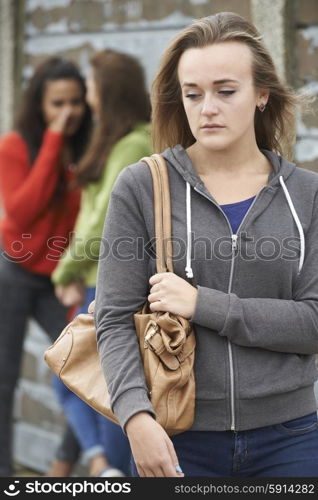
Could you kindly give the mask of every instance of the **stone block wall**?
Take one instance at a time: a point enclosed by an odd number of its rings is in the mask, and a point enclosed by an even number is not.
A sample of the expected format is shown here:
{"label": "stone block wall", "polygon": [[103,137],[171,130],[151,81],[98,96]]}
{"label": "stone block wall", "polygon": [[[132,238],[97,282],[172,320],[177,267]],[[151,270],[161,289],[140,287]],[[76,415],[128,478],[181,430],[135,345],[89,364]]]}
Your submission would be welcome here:
{"label": "stone block wall", "polygon": [[[15,395],[14,417],[15,421],[14,434],[14,455],[17,463],[24,465],[41,474],[47,471],[54,457],[61,438],[65,422],[64,416],[58,403],[52,385],[52,374],[45,362],[43,356],[45,349],[52,343],[45,332],[34,320],[30,319],[27,330],[24,346],[24,352],[21,370],[22,374]],[[87,474],[87,470],[80,459],[74,470],[75,475]]]}
{"label": "stone block wall", "polygon": [[295,37],[294,84],[296,88],[300,88],[311,95],[316,99],[310,106],[311,112],[299,116],[297,131],[296,158],[298,162],[302,167],[318,171],[318,2],[315,0],[297,0],[295,3]]}
{"label": "stone block wall", "polygon": [[66,0],[62,1],[52,0],[48,2],[35,2],[27,1],[27,7],[25,21],[25,77],[31,73],[34,66],[49,55],[56,54],[61,54],[78,62],[85,73],[90,58],[94,51],[108,47],[126,51],[135,55],[140,58],[145,68],[149,85],[154,74],[163,49],[174,35],[183,27],[197,17],[205,16],[223,9],[236,11],[250,18],[249,0],[208,1],[204,0],[164,0],[159,2],[146,0],[134,0],[126,1],[106,0],[102,1],[94,0]]}

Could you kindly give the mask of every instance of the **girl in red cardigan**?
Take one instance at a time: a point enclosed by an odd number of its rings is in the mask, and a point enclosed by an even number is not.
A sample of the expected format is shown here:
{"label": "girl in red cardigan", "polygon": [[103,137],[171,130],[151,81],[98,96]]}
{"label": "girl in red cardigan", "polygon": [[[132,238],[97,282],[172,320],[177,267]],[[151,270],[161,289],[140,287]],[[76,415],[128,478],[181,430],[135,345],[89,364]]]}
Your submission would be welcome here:
{"label": "girl in red cardigan", "polygon": [[[77,67],[71,62],[56,57],[48,59],[38,67],[29,84],[24,96],[15,131],[6,134],[0,141],[0,189],[3,213],[0,225],[1,243],[0,256],[0,412],[0,476],[9,476],[13,473],[11,445],[12,408],[14,391],[19,375],[26,322],[29,317],[34,317],[54,341],[67,322],[67,310],[56,298],[50,277],[64,248],[68,245],[79,207],[80,192],[74,181],[74,168],[86,146],[91,124],[91,116],[85,101],[85,83]],[[76,461],[79,446],[69,430],[59,451],[59,459],[69,462]]]}

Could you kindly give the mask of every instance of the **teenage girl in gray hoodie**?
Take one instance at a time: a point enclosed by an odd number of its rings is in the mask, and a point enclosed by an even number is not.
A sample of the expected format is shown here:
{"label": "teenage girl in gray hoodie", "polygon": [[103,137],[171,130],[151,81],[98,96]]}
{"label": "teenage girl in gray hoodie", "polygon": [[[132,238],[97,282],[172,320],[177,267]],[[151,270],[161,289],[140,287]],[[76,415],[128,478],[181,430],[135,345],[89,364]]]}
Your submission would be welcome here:
{"label": "teenage girl in gray hoodie", "polygon": [[[165,52],[153,88],[153,133],[157,152],[162,150],[168,165],[172,206],[172,235],[179,244],[174,247],[174,273],[155,273],[155,261],[146,251],[140,256],[140,237],[146,245],[154,237],[152,179],[147,165],[141,162],[127,167],[120,175],[113,190],[104,232],[110,251],[100,255],[95,315],[99,350],[113,409],[129,438],[138,474],[144,477],[172,476],[247,477],[317,476],[318,467],[318,432],[314,383],[317,377],[315,355],[318,351],[318,174],[298,168],[280,155],[283,143],[292,146],[289,136],[297,98],[280,82],[271,58],[254,26],[236,14],[220,13],[194,22],[174,39]],[[152,311],[168,311],[192,320],[196,335],[195,369],[196,401],[194,424],[187,432],[169,437],[156,420],[148,395],[132,315],[139,310],[148,297]]]}

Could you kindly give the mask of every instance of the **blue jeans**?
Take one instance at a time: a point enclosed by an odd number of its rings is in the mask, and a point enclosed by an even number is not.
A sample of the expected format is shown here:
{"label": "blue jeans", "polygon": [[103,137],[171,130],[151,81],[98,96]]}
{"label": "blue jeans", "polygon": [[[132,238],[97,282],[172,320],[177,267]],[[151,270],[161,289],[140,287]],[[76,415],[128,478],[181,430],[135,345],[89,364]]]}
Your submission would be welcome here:
{"label": "blue jeans", "polygon": [[[120,469],[127,475],[129,474],[129,466],[131,454],[128,439],[124,434],[120,426],[107,419],[94,410],[64,385],[56,375],[53,379],[53,384],[59,401],[63,409],[64,413],[76,436],[84,453],[84,457],[87,461],[98,454],[104,453],[111,465]],[[87,288],[85,304],[75,314],[86,313],[90,302],[95,298],[95,288]]]}
{"label": "blue jeans", "polygon": [[[318,431],[317,412],[284,423],[245,431],[234,432],[230,431],[219,432],[213,431],[189,431],[171,437],[182,469],[186,476],[217,477],[318,477]],[[132,462],[132,475],[137,476],[136,466]]]}

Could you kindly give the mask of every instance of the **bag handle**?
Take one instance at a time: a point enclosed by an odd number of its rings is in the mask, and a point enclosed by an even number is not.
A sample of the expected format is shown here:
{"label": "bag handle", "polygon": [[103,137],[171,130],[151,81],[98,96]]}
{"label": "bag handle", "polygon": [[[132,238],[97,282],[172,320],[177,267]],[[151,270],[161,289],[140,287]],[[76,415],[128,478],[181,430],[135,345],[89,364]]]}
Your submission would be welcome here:
{"label": "bag handle", "polygon": [[146,162],[151,171],[153,179],[154,209],[155,228],[156,248],[156,265],[157,273],[166,272],[173,272],[172,253],[171,228],[171,210],[170,193],[169,180],[165,158],[158,154],[154,154],[149,157],[142,158],[141,161]]}

